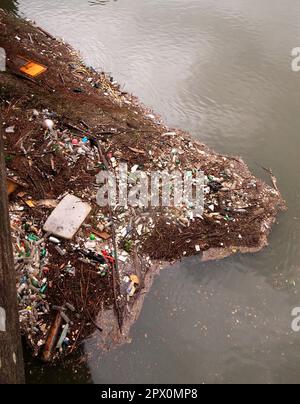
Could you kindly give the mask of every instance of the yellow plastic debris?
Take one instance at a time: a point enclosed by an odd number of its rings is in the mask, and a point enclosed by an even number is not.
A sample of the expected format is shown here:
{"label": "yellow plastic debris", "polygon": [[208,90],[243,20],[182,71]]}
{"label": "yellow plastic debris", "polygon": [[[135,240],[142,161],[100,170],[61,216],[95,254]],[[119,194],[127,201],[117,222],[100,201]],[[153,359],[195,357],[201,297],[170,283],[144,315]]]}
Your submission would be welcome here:
{"label": "yellow plastic debris", "polygon": [[135,275],[131,275],[130,277],[131,281],[135,284],[133,285],[139,285],[140,283],[140,282],[139,278]]}
{"label": "yellow plastic debris", "polygon": [[33,208],[35,207],[35,205],[33,201],[31,200],[26,200],[26,203],[28,207]]}

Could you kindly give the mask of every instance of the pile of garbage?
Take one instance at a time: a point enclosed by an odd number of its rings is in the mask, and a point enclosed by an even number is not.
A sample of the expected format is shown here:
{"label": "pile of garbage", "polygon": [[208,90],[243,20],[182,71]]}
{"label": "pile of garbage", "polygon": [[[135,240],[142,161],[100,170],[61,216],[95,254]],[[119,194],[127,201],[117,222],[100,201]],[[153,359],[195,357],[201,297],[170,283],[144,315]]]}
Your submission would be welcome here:
{"label": "pile of garbage", "polygon": [[[220,258],[240,252],[258,251],[267,244],[267,237],[278,212],[285,207],[272,174],[272,187],[255,178],[241,159],[219,155],[181,131],[168,129],[153,112],[141,105],[136,98],[122,91],[112,77],[85,66],[70,47],[29,23],[0,12],[0,24],[5,27],[0,33],[0,46],[5,48],[9,60],[7,72],[1,75],[0,105],[4,135],[12,232],[17,278],[17,288],[22,332],[35,354],[48,361],[74,352],[86,338],[94,332],[109,336],[111,328],[117,330],[120,336],[128,331],[123,324],[135,318],[144,290],[149,288],[148,276],[155,268],[188,256],[198,255],[200,259]],[[177,207],[111,206],[101,207],[97,202],[97,194],[101,186],[97,181],[98,174],[109,170],[118,173],[122,164],[127,164],[129,189],[137,184],[136,173],[140,170],[150,177],[153,171],[165,171],[171,174],[187,172],[192,180],[199,171],[204,172],[205,207],[201,214],[195,214],[194,207],[183,198],[182,203]],[[99,314],[113,309],[114,324],[99,323]],[[31,69],[36,70],[36,65],[41,75],[33,78],[28,75]],[[20,55],[29,62],[20,68]]]}

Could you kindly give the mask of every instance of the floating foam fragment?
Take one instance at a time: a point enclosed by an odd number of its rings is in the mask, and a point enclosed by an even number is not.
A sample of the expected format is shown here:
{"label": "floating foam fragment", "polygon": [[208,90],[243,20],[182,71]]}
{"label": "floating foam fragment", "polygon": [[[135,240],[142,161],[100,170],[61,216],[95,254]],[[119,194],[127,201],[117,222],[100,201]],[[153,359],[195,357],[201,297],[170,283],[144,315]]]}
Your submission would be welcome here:
{"label": "floating foam fragment", "polygon": [[43,228],[44,231],[60,238],[71,240],[75,235],[91,211],[91,208],[89,204],[84,202],[80,199],[72,195],[68,194],[59,204],[54,210],[46,222]]}

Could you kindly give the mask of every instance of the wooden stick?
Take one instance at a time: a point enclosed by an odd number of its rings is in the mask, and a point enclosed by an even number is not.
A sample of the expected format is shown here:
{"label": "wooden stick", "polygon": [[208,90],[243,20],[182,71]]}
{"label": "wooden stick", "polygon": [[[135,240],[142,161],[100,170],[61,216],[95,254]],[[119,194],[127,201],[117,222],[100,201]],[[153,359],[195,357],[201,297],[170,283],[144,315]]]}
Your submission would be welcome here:
{"label": "wooden stick", "polygon": [[16,287],[16,277],[14,265],[8,205],[8,199],[6,191],[6,169],[4,159],[2,129],[0,126],[0,384],[21,384],[25,383],[23,356],[20,334]]}
{"label": "wooden stick", "polygon": [[35,25],[36,28],[47,37],[55,41],[57,40],[56,37],[55,37],[47,31],[38,26]]}
{"label": "wooden stick", "polygon": [[61,312],[58,312],[49,332],[45,346],[42,356],[42,360],[45,362],[50,362],[53,356],[53,351],[55,347],[58,337],[58,335],[62,325],[62,321]]}
{"label": "wooden stick", "polygon": [[279,193],[280,193],[279,189],[277,185],[277,179],[274,175],[272,171],[272,170],[262,166],[262,167],[270,176],[272,183],[273,186],[275,190]]}
{"label": "wooden stick", "polygon": [[[118,262],[118,254],[117,249],[116,234],[115,227],[113,219],[113,214],[112,209],[110,203],[109,205],[109,210],[112,229],[112,233],[113,243],[115,255],[115,263],[112,267],[113,286],[114,296],[114,303],[119,325],[120,332],[122,333],[123,322],[121,316],[120,308],[118,303],[117,284],[120,285],[119,269]],[[97,145],[100,156],[107,170],[109,170],[109,164],[103,152],[102,153],[102,148],[100,142],[101,141],[97,141]]]}

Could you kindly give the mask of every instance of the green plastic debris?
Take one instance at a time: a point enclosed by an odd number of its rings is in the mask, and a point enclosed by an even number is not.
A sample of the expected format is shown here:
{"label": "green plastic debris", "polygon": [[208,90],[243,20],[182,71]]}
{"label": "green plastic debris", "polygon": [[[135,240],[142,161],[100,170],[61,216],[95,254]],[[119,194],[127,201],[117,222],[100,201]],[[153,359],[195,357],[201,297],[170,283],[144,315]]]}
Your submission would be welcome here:
{"label": "green plastic debris", "polygon": [[124,243],[124,250],[128,253],[130,253],[132,249],[133,245],[133,244],[132,240],[126,240]]}
{"label": "green plastic debris", "polygon": [[229,217],[227,214],[224,218],[225,221],[229,222],[234,220],[234,219],[230,217]]}
{"label": "green plastic debris", "polygon": [[6,155],[8,156],[5,156],[5,162],[8,163],[12,161],[13,159],[14,158],[10,155]]}
{"label": "green plastic debris", "polygon": [[40,290],[41,293],[44,294],[48,287],[48,286],[46,283]]}
{"label": "green plastic debris", "polygon": [[36,288],[39,288],[39,284],[37,280],[33,279],[31,279],[31,281],[32,285]]}
{"label": "green plastic debris", "polygon": [[30,227],[31,226],[27,223],[25,223],[24,226],[23,225],[25,231],[29,231]]}
{"label": "green plastic debris", "polygon": [[35,242],[39,241],[39,237],[33,234],[29,234],[27,238],[28,238],[29,241]]}

